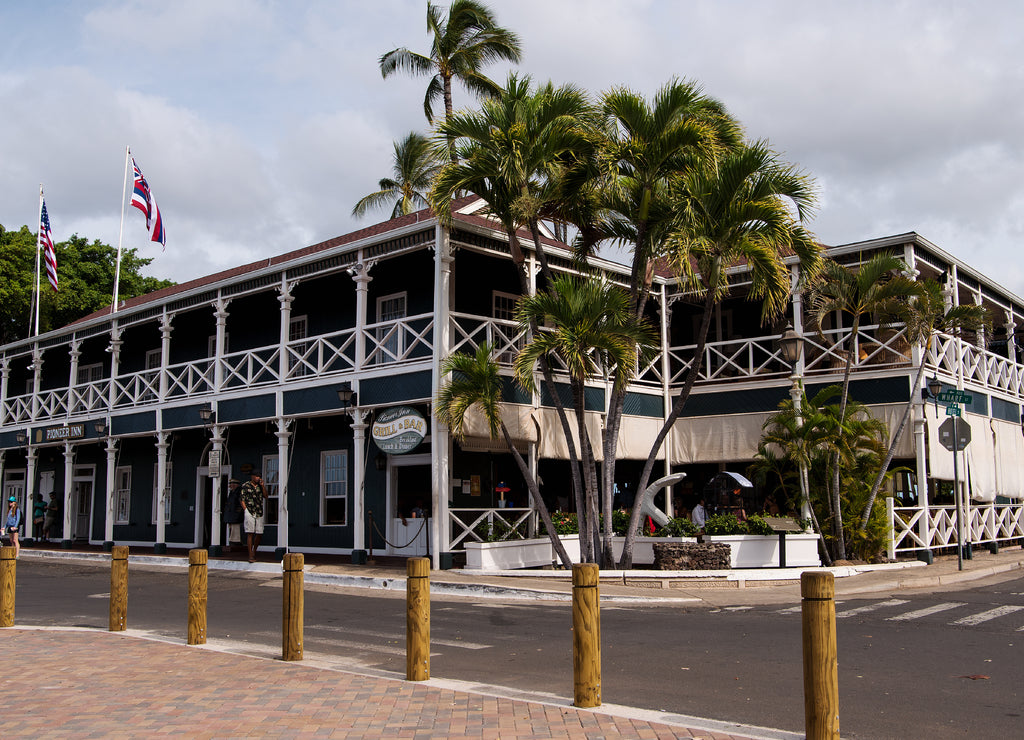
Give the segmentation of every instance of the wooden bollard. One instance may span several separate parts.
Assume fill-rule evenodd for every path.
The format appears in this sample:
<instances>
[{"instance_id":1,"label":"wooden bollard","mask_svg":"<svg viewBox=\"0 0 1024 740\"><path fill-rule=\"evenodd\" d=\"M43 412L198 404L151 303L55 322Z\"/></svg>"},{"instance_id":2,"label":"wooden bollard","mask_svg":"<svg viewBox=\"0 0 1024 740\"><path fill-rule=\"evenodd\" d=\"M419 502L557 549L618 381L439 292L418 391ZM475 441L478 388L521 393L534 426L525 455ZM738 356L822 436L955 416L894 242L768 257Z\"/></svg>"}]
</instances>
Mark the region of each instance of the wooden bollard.
<instances>
[{"instance_id":1,"label":"wooden bollard","mask_svg":"<svg viewBox=\"0 0 1024 740\"><path fill-rule=\"evenodd\" d=\"M286 553L283 558L284 579L283 590L282 655L283 661L301 661L303 657L304 589L304 556L300 553Z\"/></svg>"},{"instance_id":2,"label":"wooden bollard","mask_svg":"<svg viewBox=\"0 0 1024 740\"><path fill-rule=\"evenodd\" d=\"M429 579L430 559L422 558L409 558L407 565L407 681L421 681L430 679L430 584Z\"/></svg>"},{"instance_id":3,"label":"wooden bollard","mask_svg":"<svg viewBox=\"0 0 1024 740\"><path fill-rule=\"evenodd\" d=\"M572 585L574 705L584 708L601 706L601 652L599 586L599 565L591 563L573 564Z\"/></svg>"},{"instance_id":4,"label":"wooden bollard","mask_svg":"<svg viewBox=\"0 0 1024 740\"><path fill-rule=\"evenodd\" d=\"M126 631L127 605L128 557L129 550L128 546L113 546L111 550L111 578L109 608L109 631Z\"/></svg>"},{"instance_id":5,"label":"wooden bollard","mask_svg":"<svg viewBox=\"0 0 1024 740\"><path fill-rule=\"evenodd\" d=\"M825 571L806 571L801 577L804 694L805 704L805 733L807 740L838 740L840 736L839 725L838 670L835 607L835 590L833 573Z\"/></svg>"},{"instance_id":6,"label":"wooden bollard","mask_svg":"<svg viewBox=\"0 0 1024 740\"><path fill-rule=\"evenodd\" d=\"M14 627L16 579L16 549L12 546L5 546L0 549L0 627Z\"/></svg>"},{"instance_id":7,"label":"wooden bollard","mask_svg":"<svg viewBox=\"0 0 1024 740\"><path fill-rule=\"evenodd\" d=\"M197 549L189 550L188 595L188 611L187 644L192 645L206 644L207 628L208 557L207 549Z\"/></svg>"}]
</instances>

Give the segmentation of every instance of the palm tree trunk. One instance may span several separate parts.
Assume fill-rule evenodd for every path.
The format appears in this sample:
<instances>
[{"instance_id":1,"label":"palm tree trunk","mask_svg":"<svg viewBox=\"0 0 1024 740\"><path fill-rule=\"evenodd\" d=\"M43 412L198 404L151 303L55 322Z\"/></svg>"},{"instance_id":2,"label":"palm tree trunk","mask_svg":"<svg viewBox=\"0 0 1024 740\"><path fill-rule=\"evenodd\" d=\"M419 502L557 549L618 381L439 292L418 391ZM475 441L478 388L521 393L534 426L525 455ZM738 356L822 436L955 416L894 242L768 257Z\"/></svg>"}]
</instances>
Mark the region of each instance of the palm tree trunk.
<instances>
[{"instance_id":1,"label":"palm tree trunk","mask_svg":"<svg viewBox=\"0 0 1024 740\"><path fill-rule=\"evenodd\" d=\"M588 540L593 543L595 558L592 562L596 562L596 556L601 550L597 497L597 478L593 450L585 423L584 387L582 380L572 379L572 385L578 431L579 435L585 485L586 533ZM580 534L582 539L584 528L581 523Z\"/></svg>"},{"instance_id":2,"label":"palm tree trunk","mask_svg":"<svg viewBox=\"0 0 1024 740\"><path fill-rule=\"evenodd\" d=\"M832 486L830 504L833 517L833 535L835 539L836 560L846 560L845 534L843 526L840 487L841 472L840 467L840 452L838 448L833 454ZM849 390L856 340L859 330L859 315L854 318L851 330L850 345L845 363L839 413L839 423L844 424L849 394Z\"/></svg>"},{"instance_id":3,"label":"palm tree trunk","mask_svg":"<svg viewBox=\"0 0 1024 740\"><path fill-rule=\"evenodd\" d=\"M705 299L704 311L692 362L684 385L668 417L658 433L641 474L619 565L622 570L632 568L632 551L640 520L640 512L641 498L649 482L657 454L672 427L680 416L701 369L703 356L710 327L714 296L712 290L708 290ZM668 347L663 347L662 351L668 351Z\"/></svg>"},{"instance_id":4,"label":"palm tree trunk","mask_svg":"<svg viewBox=\"0 0 1024 740\"><path fill-rule=\"evenodd\" d=\"M540 493L539 488L526 463L516 448L504 423L502 421L500 426L504 439L516 462L531 494L534 507L538 512L554 549L564 568L571 570L572 563L555 529L548 509Z\"/></svg>"}]
</instances>

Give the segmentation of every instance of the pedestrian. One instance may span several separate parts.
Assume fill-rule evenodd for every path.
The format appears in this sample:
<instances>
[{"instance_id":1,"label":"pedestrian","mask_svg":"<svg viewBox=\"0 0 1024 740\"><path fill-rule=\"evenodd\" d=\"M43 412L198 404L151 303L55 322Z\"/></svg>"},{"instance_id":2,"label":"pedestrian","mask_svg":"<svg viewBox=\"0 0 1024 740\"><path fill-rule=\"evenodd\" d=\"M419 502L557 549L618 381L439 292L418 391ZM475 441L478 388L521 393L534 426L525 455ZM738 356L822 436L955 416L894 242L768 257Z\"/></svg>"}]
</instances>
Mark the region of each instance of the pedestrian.
<instances>
[{"instance_id":1,"label":"pedestrian","mask_svg":"<svg viewBox=\"0 0 1024 740\"><path fill-rule=\"evenodd\" d=\"M3 532L10 538L12 546L15 548L15 557L17 558L20 553L19 532L22 521L22 512L18 506L17 500L15 496L11 496L8 500L8 507L7 514L4 520Z\"/></svg>"},{"instance_id":2,"label":"pedestrian","mask_svg":"<svg viewBox=\"0 0 1024 740\"><path fill-rule=\"evenodd\" d=\"M43 529L45 518L46 505L44 501L41 493L36 492L33 496L33 534L38 537L42 538L45 533Z\"/></svg>"},{"instance_id":3,"label":"pedestrian","mask_svg":"<svg viewBox=\"0 0 1024 740\"><path fill-rule=\"evenodd\" d=\"M706 523L705 498L701 497L691 513L691 519L693 523L697 528L700 534L702 533Z\"/></svg>"},{"instance_id":4,"label":"pedestrian","mask_svg":"<svg viewBox=\"0 0 1024 740\"><path fill-rule=\"evenodd\" d=\"M229 481L223 509L223 518L227 526L227 534L225 552L230 552L232 543L241 545L242 541L241 534L241 527L243 519L243 509L240 498L240 480L232 477Z\"/></svg>"},{"instance_id":5,"label":"pedestrian","mask_svg":"<svg viewBox=\"0 0 1024 740\"><path fill-rule=\"evenodd\" d=\"M53 530L57 525L59 519L61 507L56 492L49 492L50 499L46 508L43 529L44 540L53 536Z\"/></svg>"},{"instance_id":6,"label":"pedestrian","mask_svg":"<svg viewBox=\"0 0 1024 740\"><path fill-rule=\"evenodd\" d=\"M250 473L250 480L240 487L240 499L243 510L243 524L247 537L248 555L250 564L255 562L264 526L264 518L265 504L268 494L257 469L253 468Z\"/></svg>"}]
</instances>

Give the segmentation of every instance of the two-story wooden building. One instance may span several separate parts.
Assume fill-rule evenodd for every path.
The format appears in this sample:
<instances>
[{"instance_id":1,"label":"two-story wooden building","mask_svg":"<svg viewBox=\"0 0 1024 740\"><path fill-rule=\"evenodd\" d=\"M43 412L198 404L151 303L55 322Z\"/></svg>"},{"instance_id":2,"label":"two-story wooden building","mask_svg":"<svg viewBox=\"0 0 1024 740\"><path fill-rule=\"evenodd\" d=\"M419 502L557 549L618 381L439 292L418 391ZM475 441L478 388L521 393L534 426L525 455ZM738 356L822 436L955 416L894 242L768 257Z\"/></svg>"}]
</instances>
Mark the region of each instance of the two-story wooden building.
<instances>
[{"instance_id":1,"label":"two-story wooden building","mask_svg":"<svg viewBox=\"0 0 1024 740\"><path fill-rule=\"evenodd\" d=\"M457 443L430 415L443 356L489 341L507 366L524 340L512 316L520 288L505 236L471 199L464 199L447 227L424 210L312 246L136 298L57 330L0 347L0 473L5 497L55 492L63 503L60 540L168 547L223 546L222 502L228 479L259 468L271 494L264 548L342 554L431 554L437 566L497 518L511 523L533 520L524 486L503 444L477 434ZM846 352L855 353L854 395L894 425L903 403L916 398L914 427L904 434L898 458L917 472L900 480L892 518L898 551L942 547L952 542L950 507L935 480L952 480L952 457L936 441L936 413L910 384L921 361L948 387L969 389L973 398L966 415L976 433L966 456L975 543L1022 537L1021 406L1024 396L1024 369L1014 336L1024 309L1021 300L914 233L828 249L832 257L853 263L875 250L895 251L919 274L947 279L951 300L981 302L992 310L995 328L990 336L940 337L929 353L871 325L852 336L839 317L821 333L804 332L806 352L794 365L784 360L777 340L787 322L804 329L801 296L795 295L788 315L772 327L760 326L758 308L743 299L747 277L741 267L733 273L734 295L717 309L698 385L661 455L664 470L686 470L689 478L666 498L686 497L721 469L742 471L753 455L763 422L800 376L810 386L837 381ZM692 358L700 307L668 277L657 277L648 314L660 328L665 350L637 376L627 397L618 466L624 500ZM545 392L532 397L508 384L506 422L538 473L551 506L571 503L564 442ZM574 271L566 246L545 237L545 250L555 271ZM610 394L604 383L589 386L586 405L597 418ZM596 259L592 266L615 280L626 280L623 266ZM531 239L522 238L535 286L540 280ZM391 422L408 421L409 434Z\"/></svg>"}]
</instances>

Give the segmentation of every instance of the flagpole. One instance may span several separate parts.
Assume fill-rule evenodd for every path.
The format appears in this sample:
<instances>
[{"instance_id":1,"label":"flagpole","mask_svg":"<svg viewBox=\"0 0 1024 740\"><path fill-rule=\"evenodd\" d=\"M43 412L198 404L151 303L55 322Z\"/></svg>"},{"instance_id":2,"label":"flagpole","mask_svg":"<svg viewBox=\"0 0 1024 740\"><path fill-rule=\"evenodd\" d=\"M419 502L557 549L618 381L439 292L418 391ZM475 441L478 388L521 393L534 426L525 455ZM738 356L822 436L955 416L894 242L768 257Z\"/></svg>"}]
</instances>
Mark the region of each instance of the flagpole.
<instances>
[{"instance_id":1,"label":"flagpole","mask_svg":"<svg viewBox=\"0 0 1024 740\"><path fill-rule=\"evenodd\" d=\"M126 146L125 169L123 179L123 186L121 216L118 245L113 292L113 297L111 309L111 313L116 313L119 295L119 280L121 264L123 231L125 212L125 205L127 186L128 165L130 156L130 145Z\"/></svg>"},{"instance_id":2,"label":"flagpole","mask_svg":"<svg viewBox=\"0 0 1024 740\"><path fill-rule=\"evenodd\" d=\"M40 255L41 247L40 238L41 234L37 233L37 238L35 260L34 310L34 331L33 336L38 336L39 332L39 324L41 295L40 294L41 266ZM43 185L40 183L39 196L39 215L37 220L38 228L42 230L42 212L44 199L43 190Z\"/></svg>"}]
</instances>

